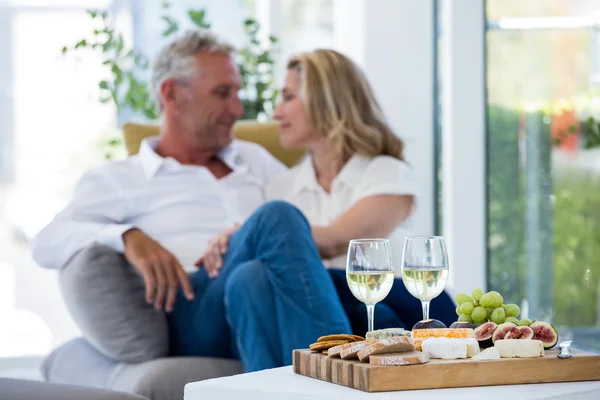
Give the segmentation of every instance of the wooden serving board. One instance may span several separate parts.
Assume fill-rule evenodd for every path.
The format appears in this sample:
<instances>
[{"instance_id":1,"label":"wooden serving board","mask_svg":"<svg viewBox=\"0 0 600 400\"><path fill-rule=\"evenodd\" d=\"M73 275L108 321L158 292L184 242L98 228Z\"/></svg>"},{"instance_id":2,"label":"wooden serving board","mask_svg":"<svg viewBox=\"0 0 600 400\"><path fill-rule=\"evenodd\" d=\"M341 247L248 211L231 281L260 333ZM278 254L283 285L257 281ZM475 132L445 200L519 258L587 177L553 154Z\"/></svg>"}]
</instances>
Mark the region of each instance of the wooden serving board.
<instances>
[{"instance_id":1,"label":"wooden serving board","mask_svg":"<svg viewBox=\"0 0 600 400\"><path fill-rule=\"evenodd\" d=\"M573 357L566 359L557 358L558 350L547 350L545 357L535 358L521 358L480 361L466 360L432 360L427 364L400 366L381 366L334 358L307 350L293 350L293 369L294 373L369 392L450 388L480 386L583 381L600 380L600 355L572 351Z\"/></svg>"}]
</instances>

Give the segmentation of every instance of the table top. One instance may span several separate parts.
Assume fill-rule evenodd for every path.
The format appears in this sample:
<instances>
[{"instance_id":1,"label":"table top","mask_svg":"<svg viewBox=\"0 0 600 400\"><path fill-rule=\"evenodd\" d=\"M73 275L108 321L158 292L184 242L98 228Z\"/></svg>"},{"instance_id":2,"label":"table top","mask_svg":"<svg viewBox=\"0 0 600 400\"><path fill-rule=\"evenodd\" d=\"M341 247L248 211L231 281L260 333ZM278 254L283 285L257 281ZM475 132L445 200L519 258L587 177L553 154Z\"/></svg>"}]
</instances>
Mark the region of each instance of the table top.
<instances>
[{"instance_id":1,"label":"table top","mask_svg":"<svg viewBox=\"0 0 600 400\"><path fill-rule=\"evenodd\" d=\"M298 375L293 372L292 367L284 367L274 369L222 378L213 379L186 384L184 400L201 400L209 398L230 399L270 400L305 399L315 400L320 399L361 399L378 400L399 399L403 400L437 398L442 395L445 400L450 399L462 400L473 398L482 398L486 400L525 399L560 399L596 400L600 399L600 381L562 383L495 386L464 388L372 393L368 393L315 379Z\"/></svg>"}]
</instances>

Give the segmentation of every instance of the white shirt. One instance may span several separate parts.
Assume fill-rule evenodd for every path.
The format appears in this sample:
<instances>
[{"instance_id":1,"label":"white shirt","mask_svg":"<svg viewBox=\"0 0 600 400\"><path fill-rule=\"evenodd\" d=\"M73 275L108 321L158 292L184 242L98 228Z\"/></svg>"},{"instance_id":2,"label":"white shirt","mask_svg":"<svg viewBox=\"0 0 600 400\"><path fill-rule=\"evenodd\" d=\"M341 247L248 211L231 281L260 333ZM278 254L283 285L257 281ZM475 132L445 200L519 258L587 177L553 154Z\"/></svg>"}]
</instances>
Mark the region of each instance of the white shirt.
<instances>
[{"instance_id":1,"label":"white shirt","mask_svg":"<svg viewBox=\"0 0 600 400\"><path fill-rule=\"evenodd\" d=\"M379 156L371 158L355 154L345 165L332 182L329 194L317 183L311 157L306 157L300 164L276 177L268 183L266 192L267 200L284 200L293 204L302 211L311 225L316 226L328 226L358 201L366 197L377 195L412 195L417 196L417 189L412 170L406 163L389 156ZM400 276L400 265L405 237L411 234L412 217L409 217L392 232L389 236L395 273ZM333 268L345 269L347 256L343 255L326 261L326 266Z\"/></svg>"},{"instance_id":2,"label":"white shirt","mask_svg":"<svg viewBox=\"0 0 600 400\"><path fill-rule=\"evenodd\" d=\"M218 181L207 168L201 166L183 165L171 157L163 158L154 151L159 138L151 138L143 141L138 154L125 160L104 165L88 172L78 183L72 202L46 227L33 239L32 247L34 260L41 266L51 268L62 268L77 251L94 243L105 245L120 252L124 250L122 234L133 227L138 228L153 238L175 255L187 271L195 270L194 263L202 254L210 238L237 223L241 223L265 202L264 189L269 179L287 168L257 144L237 140L217 155L232 169L231 173Z\"/></svg>"}]
</instances>

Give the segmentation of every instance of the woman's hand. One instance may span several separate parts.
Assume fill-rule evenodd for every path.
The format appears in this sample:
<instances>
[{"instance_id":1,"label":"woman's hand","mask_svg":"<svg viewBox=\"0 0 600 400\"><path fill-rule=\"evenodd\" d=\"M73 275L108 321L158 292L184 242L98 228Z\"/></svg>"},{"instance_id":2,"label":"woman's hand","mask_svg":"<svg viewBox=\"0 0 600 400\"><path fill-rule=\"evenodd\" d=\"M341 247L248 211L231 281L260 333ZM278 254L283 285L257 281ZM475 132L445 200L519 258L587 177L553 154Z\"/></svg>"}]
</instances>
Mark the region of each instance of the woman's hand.
<instances>
[{"instance_id":1,"label":"woman's hand","mask_svg":"<svg viewBox=\"0 0 600 400\"><path fill-rule=\"evenodd\" d=\"M206 270L209 277L212 278L216 278L223 265L223 255L227 252L230 238L232 234L236 232L240 225L236 224L231 228L217 235L210 240L204 253L194 264L198 267L202 267L202 264Z\"/></svg>"}]
</instances>

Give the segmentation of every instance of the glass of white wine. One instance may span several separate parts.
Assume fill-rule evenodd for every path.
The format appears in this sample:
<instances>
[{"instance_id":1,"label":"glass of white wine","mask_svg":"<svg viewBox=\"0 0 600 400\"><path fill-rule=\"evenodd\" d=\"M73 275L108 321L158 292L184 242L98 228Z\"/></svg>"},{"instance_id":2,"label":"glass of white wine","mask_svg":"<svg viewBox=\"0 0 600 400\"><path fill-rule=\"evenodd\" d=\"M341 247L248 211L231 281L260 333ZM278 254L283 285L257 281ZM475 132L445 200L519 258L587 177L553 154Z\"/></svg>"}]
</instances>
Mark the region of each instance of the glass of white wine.
<instances>
[{"instance_id":1,"label":"glass of white wine","mask_svg":"<svg viewBox=\"0 0 600 400\"><path fill-rule=\"evenodd\" d=\"M358 239L350 241L348 250L346 274L348 284L351 291L356 298L365 304L367 308L368 324L368 331L374 331L374 310L375 304L384 299L390 291L394 281L394 273L391 259L390 244L387 239Z\"/></svg>"},{"instance_id":2,"label":"glass of white wine","mask_svg":"<svg viewBox=\"0 0 600 400\"><path fill-rule=\"evenodd\" d=\"M444 238L440 236L413 236L405 239L402 264L402 278L405 286L409 293L421 301L423 312L423 320L429 319L429 311L430 301L442 293L447 282L449 273L448 255Z\"/></svg>"}]
</instances>

